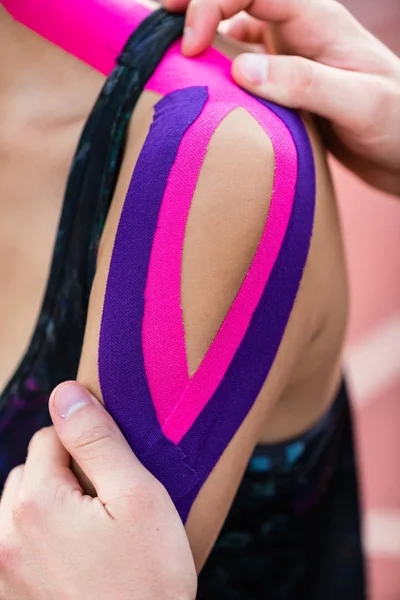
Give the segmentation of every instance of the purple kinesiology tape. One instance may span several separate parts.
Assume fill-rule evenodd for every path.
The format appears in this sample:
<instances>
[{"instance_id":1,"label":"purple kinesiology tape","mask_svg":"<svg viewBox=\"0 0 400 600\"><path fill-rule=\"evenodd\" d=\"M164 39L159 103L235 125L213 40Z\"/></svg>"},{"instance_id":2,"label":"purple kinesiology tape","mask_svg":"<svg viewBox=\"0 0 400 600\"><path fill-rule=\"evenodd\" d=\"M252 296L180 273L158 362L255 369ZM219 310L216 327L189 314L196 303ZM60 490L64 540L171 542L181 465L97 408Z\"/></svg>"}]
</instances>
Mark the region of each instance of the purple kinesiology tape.
<instances>
[{"instance_id":1,"label":"purple kinesiology tape","mask_svg":"<svg viewBox=\"0 0 400 600\"><path fill-rule=\"evenodd\" d=\"M196 496L213 468L254 403L271 368L288 321L302 276L308 253L313 224L315 197L315 175L311 146L303 123L295 113L269 103L262 103L278 117L291 133L297 152L298 170L293 207L283 243L272 271L245 335L219 385L191 427L178 443L173 442L163 433L150 392L145 367L142 337L146 282L158 217L167 182L183 137L190 126L200 115L208 99L207 88L193 87L171 92L156 105L154 120L137 163L127 195L116 236L105 297L99 347L99 370L102 393L106 406L119 425L138 458L165 485L184 522Z\"/></svg>"}]
</instances>

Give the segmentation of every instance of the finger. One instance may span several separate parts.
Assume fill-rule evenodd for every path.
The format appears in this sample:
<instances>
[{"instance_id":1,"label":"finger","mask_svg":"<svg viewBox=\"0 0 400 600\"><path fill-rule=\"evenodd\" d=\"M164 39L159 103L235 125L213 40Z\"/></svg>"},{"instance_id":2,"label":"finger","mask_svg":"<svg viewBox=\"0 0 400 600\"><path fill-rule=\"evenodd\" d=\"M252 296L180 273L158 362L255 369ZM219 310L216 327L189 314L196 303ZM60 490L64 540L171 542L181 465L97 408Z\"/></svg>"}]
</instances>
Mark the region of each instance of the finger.
<instances>
[{"instance_id":1,"label":"finger","mask_svg":"<svg viewBox=\"0 0 400 600\"><path fill-rule=\"evenodd\" d=\"M23 476L24 472L24 466L22 465L13 469L10 473L6 481L3 492L1 497L0 508L0 523L3 523L5 518L9 517L11 515L14 504L19 491Z\"/></svg>"},{"instance_id":2,"label":"finger","mask_svg":"<svg viewBox=\"0 0 400 600\"><path fill-rule=\"evenodd\" d=\"M244 54L235 59L232 69L232 75L238 84L257 96L291 108L312 112L333 122L337 125L353 131L366 126L376 118L377 85L382 85L383 78L336 69L301 57L275 56Z\"/></svg>"},{"instance_id":3,"label":"finger","mask_svg":"<svg viewBox=\"0 0 400 600\"><path fill-rule=\"evenodd\" d=\"M100 403L82 386L75 382L67 382L57 387L52 394L50 401L50 411L54 426L62 443L93 485L99 497L105 505L130 491L143 479L147 480L152 477L136 458L124 437L111 417Z\"/></svg>"},{"instance_id":4,"label":"finger","mask_svg":"<svg viewBox=\"0 0 400 600\"><path fill-rule=\"evenodd\" d=\"M335 0L326 0L321 4L320 0L192 0L187 7L186 24L185 33L182 48L185 55L192 56L205 50L212 42L217 31L219 22L232 17L243 9L255 18L274 23L280 23L301 19L305 22L314 18L314 13L319 14L324 8L325 4L336 4ZM166 0L165 5L168 9L174 5L174 0Z\"/></svg>"},{"instance_id":5,"label":"finger","mask_svg":"<svg viewBox=\"0 0 400 600\"><path fill-rule=\"evenodd\" d=\"M192 8L192 5L197 5L205 8L211 5L216 6L219 13L223 19L229 18L241 11L245 10L256 17L264 20L269 19L277 22L282 21L288 18L293 14L293 10L298 6L302 7L307 4L319 2L321 0L163 0L163 6L168 10L176 12L182 12Z\"/></svg>"},{"instance_id":6,"label":"finger","mask_svg":"<svg viewBox=\"0 0 400 600\"><path fill-rule=\"evenodd\" d=\"M254 44L263 44L264 42L267 30L267 24L244 13L238 15L227 21L222 22L219 28L219 32L228 37L245 43Z\"/></svg>"},{"instance_id":7,"label":"finger","mask_svg":"<svg viewBox=\"0 0 400 600\"><path fill-rule=\"evenodd\" d=\"M313 59L338 68L380 74L392 74L398 61L392 53L371 34L364 29L361 25L341 3L334 0L192 0L187 11L185 33L181 50L188 56L193 56L205 50L213 41L220 21L231 17L243 9L253 17L271 23L276 33L275 54L293 54Z\"/></svg>"},{"instance_id":8,"label":"finger","mask_svg":"<svg viewBox=\"0 0 400 600\"><path fill-rule=\"evenodd\" d=\"M265 19L269 19L274 13L273 6L271 10L266 10L266 5L270 6L271 3L260 0L194 0L188 4L185 30L182 47L183 52L188 56L192 56L201 52L210 46L216 34L219 22L228 19L243 10L248 11L251 15ZM284 4L289 3L293 3L293 0L284 0ZM276 0L272 0L272 5L276 4ZM166 7L170 6L167 2Z\"/></svg>"},{"instance_id":9,"label":"finger","mask_svg":"<svg viewBox=\"0 0 400 600\"><path fill-rule=\"evenodd\" d=\"M316 5L313 0L306 2L306 6L300 12L294 13L287 20L271 25L271 31L274 38L274 54L282 54L297 55L312 59L333 67L373 74L393 74L394 66L398 61L394 54L360 24L344 5L335 0L320 0Z\"/></svg>"},{"instance_id":10,"label":"finger","mask_svg":"<svg viewBox=\"0 0 400 600\"><path fill-rule=\"evenodd\" d=\"M29 445L27 459L25 465L23 479L21 485L21 493L38 496L48 493L51 486L55 484L57 487L61 481L72 489L76 489L81 491L78 481L70 469L70 456L62 444L56 432L53 427L47 427L37 432L33 437Z\"/></svg>"}]
</instances>

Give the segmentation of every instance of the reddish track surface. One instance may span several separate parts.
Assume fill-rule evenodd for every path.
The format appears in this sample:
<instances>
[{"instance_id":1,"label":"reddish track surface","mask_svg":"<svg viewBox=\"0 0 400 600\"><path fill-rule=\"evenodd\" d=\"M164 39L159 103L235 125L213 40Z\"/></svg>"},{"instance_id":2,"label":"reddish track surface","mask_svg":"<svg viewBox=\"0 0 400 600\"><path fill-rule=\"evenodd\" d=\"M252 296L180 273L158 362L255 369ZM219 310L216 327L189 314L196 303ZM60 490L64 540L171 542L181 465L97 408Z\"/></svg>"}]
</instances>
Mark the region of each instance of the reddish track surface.
<instances>
[{"instance_id":1,"label":"reddish track surface","mask_svg":"<svg viewBox=\"0 0 400 600\"><path fill-rule=\"evenodd\" d=\"M347 251L352 303L348 345L346 359L355 408L364 510L364 540L369 559L370 600L400 600L400 333L400 201L395 201L364 186L335 164L334 169L341 208L343 227ZM342 0L357 18L400 56L400 0Z\"/></svg>"}]
</instances>

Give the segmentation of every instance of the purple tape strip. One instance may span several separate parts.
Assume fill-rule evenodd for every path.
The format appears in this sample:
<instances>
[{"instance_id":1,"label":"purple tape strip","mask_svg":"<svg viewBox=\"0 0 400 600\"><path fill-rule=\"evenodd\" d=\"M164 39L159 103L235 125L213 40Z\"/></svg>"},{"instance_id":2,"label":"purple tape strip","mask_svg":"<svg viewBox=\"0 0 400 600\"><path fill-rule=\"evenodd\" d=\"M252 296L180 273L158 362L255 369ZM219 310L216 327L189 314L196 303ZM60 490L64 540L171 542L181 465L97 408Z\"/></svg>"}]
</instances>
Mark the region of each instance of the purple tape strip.
<instances>
[{"instance_id":1,"label":"purple tape strip","mask_svg":"<svg viewBox=\"0 0 400 600\"><path fill-rule=\"evenodd\" d=\"M196 470L199 481L195 489L185 498L180 501L180 510L185 513L189 510L201 487L246 416L257 397L267 377L276 355L292 310L307 259L313 227L315 207L315 170L311 145L303 123L297 114L274 104L261 101L282 120L291 133L298 153L298 177L293 208L288 227L282 247L260 302L255 312L245 337L219 387L190 430L182 440L180 446L192 467Z\"/></svg>"},{"instance_id":2,"label":"purple tape strip","mask_svg":"<svg viewBox=\"0 0 400 600\"><path fill-rule=\"evenodd\" d=\"M142 348L142 324L144 309L144 295L151 250L159 212L167 180L183 135L200 114L208 98L207 90L203 86L173 92L156 104L154 120L136 165L120 219L110 266L104 303L99 345L99 376L102 394L107 408L121 429L133 450L146 467L165 485L175 504L198 483L193 469L186 465L183 453L165 437L160 428L150 394L145 372ZM187 516L181 513L183 520Z\"/></svg>"},{"instance_id":3,"label":"purple tape strip","mask_svg":"<svg viewBox=\"0 0 400 600\"><path fill-rule=\"evenodd\" d=\"M158 422L146 379L142 346L142 324L147 270L160 207L169 174L183 135L200 114L207 99L207 89L198 87L183 89L169 94L156 105L155 118L134 172L118 228L105 297L99 347L99 373L102 393L107 407L121 428L139 459L166 486L184 522L198 492L255 401L272 365L289 318L301 279L308 253L314 217L315 181L312 151L304 125L296 114L271 104L265 103L287 126L295 142L299 161L299 170L293 209L285 239L265 290L245 336L221 384L188 432L177 447L164 436Z\"/></svg>"}]
</instances>

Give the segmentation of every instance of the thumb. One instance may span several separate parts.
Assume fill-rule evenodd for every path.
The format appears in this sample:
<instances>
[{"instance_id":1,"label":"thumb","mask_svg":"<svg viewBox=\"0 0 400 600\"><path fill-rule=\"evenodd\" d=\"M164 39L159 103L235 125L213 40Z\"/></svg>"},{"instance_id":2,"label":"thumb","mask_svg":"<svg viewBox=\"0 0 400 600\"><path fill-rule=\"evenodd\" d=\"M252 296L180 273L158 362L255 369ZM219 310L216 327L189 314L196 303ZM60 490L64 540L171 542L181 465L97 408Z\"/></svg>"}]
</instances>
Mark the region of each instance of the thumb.
<instances>
[{"instance_id":1,"label":"thumb","mask_svg":"<svg viewBox=\"0 0 400 600\"><path fill-rule=\"evenodd\" d=\"M363 127L376 117L376 93L377 85L383 85L385 81L381 77L343 70L329 66L298 56L268 56L264 54L242 54L235 59L232 69L232 74L237 84L255 95L290 108L308 111L325 118L337 125L353 130Z\"/></svg>"},{"instance_id":2,"label":"thumb","mask_svg":"<svg viewBox=\"0 0 400 600\"><path fill-rule=\"evenodd\" d=\"M111 417L97 399L84 387L76 382L71 381L59 385L52 393L49 404L50 412L53 423L61 442L93 485L97 494L103 503L110 503L114 499L124 496L140 483L141 478L147 480L151 476L135 456L124 437Z\"/></svg>"}]
</instances>

